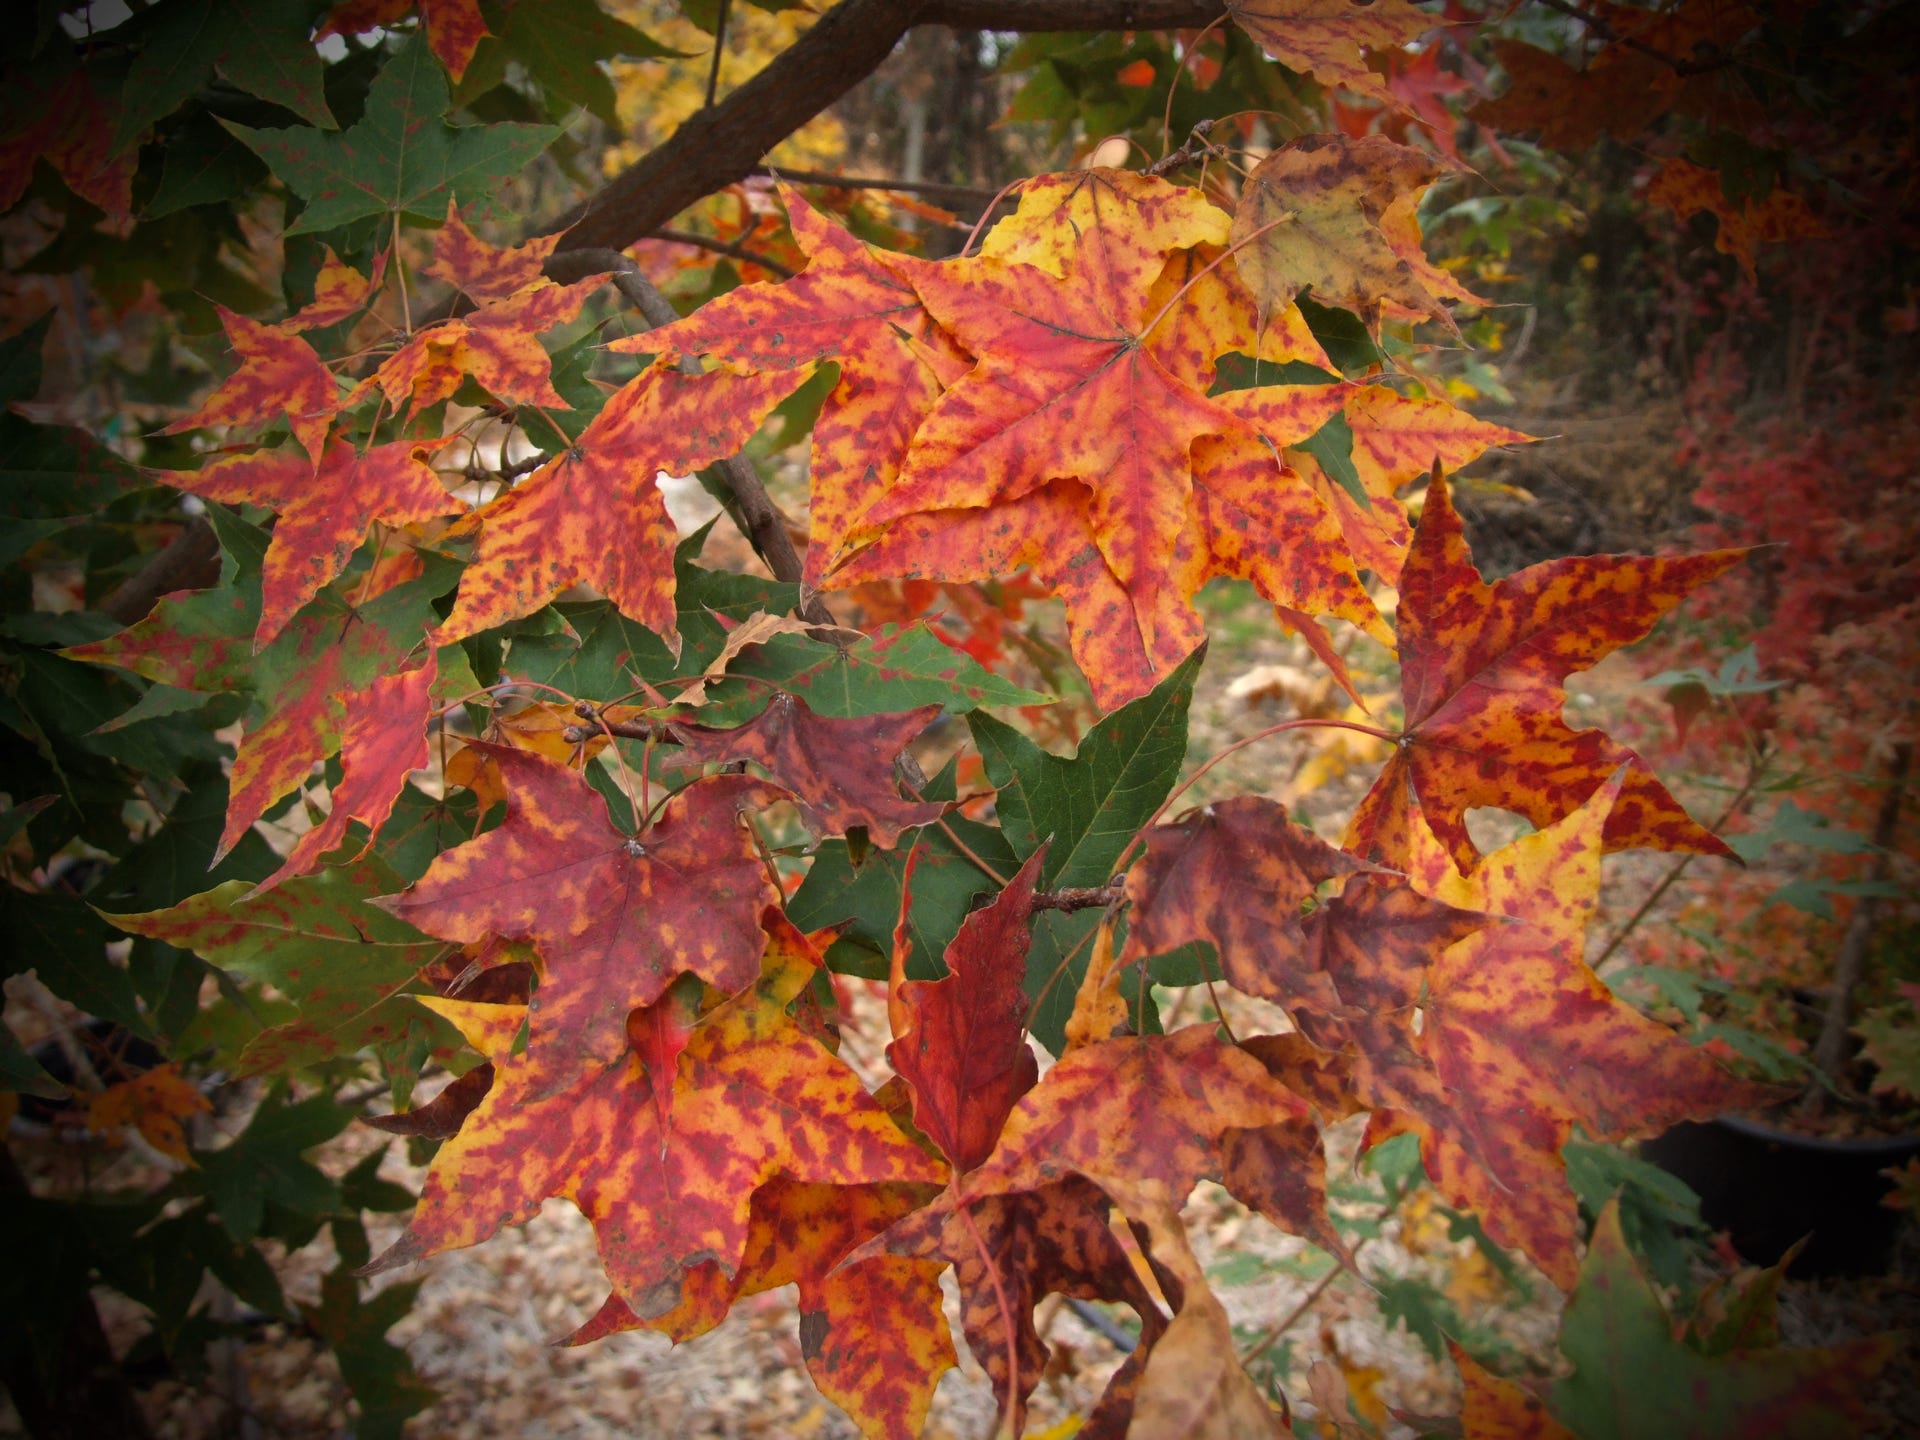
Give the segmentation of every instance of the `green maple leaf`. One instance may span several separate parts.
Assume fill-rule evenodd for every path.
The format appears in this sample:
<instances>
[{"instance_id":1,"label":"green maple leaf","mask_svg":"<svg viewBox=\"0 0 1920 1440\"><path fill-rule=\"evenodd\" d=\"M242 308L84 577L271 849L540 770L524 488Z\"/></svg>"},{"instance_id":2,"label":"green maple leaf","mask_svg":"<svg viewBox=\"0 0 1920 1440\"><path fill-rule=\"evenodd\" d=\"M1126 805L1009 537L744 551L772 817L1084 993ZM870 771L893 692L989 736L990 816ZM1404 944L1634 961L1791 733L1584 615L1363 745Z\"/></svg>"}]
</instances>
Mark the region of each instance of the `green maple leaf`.
<instances>
[{"instance_id":1,"label":"green maple leaf","mask_svg":"<svg viewBox=\"0 0 1920 1440\"><path fill-rule=\"evenodd\" d=\"M137 22L143 46L129 69L122 94L122 110L114 144L117 152L204 86L215 71L241 90L292 110L315 125L332 131L338 127L324 97L323 64L310 39L313 5L307 0L254 0L243 6L215 0L171 0L143 13Z\"/></svg>"},{"instance_id":2,"label":"green maple leaf","mask_svg":"<svg viewBox=\"0 0 1920 1440\"><path fill-rule=\"evenodd\" d=\"M331 133L310 127L264 130L228 123L229 130L258 154L281 181L307 201L307 208L285 234L326 230L372 215L397 214L437 222L445 215L449 194L458 199L487 193L538 155L560 134L559 127L512 124L454 127L443 121L450 98L445 77L422 37L413 37L387 63L371 85L362 118L345 132Z\"/></svg>"},{"instance_id":3,"label":"green maple leaf","mask_svg":"<svg viewBox=\"0 0 1920 1440\"><path fill-rule=\"evenodd\" d=\"M291 880L267 895L252 898L247 881L230 881L164 910L107 917L120 929L194 951L213 964L274 986L300 1006L298 1018L255 1035L239 1059L248 1074L282 1073L371 1047L396 1055L419 1039L451 1051L459 1042L443 1023L402 997L423 966L440 956L447 947L365 901L398 886L398 876L372 857Z\"/></svg>"},{"instance_id":4,"label":"green maple leaf","mask_svg":"<svg viewBox=\"0 0 1920 1440\"><path fill-rule=\"evenodd\" d=\"M1626 1245L1615 1201L1600 1215L1580 1277L1563 1316L1560 1345L1573 1371L1552 1385L1547 1406L1581 1440L1629 1440L1654 1434L1688 1440L1733 1440L1762 1434L1782 1440L1832 1440L1863 1433L1865 1383L1889 1361L1897 1349L1897 1338L1885 1334L1821 1349L1754 1348L1707 1355L1676 1339L1672 1319Z\"/></svg>"}]
</instances>

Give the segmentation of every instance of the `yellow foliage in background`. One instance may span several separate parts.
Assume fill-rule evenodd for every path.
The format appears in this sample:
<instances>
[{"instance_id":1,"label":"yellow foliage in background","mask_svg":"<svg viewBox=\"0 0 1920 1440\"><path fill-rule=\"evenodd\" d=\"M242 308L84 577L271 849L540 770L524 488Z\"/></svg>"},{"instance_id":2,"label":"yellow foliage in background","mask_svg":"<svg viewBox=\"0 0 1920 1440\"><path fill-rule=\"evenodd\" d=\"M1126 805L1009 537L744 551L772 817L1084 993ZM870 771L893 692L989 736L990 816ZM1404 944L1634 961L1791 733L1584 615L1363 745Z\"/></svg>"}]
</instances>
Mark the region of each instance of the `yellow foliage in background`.
<instances>
[{"instance_id":1,"label":"yellow foliage in background","mask_svg":"<svg viewBox=\"0 0 1920 1440\"><path fill-rule=\"evenodd\" d=\"M608 11L690 58L636 61L614 60L609 65L622 132L601 156L602 171L610 177L632 165L703 107L712 61L712 38L683 16L675 0L610 0ZM718 94L721 99L792 46L818 17L804 9L770 13L746 4L730 5ZM846 128L832 115L822 115L801 128L769 153L769 163L804 169L828 168L838 163L847 148Z\"/></svg>"}]
</instances>

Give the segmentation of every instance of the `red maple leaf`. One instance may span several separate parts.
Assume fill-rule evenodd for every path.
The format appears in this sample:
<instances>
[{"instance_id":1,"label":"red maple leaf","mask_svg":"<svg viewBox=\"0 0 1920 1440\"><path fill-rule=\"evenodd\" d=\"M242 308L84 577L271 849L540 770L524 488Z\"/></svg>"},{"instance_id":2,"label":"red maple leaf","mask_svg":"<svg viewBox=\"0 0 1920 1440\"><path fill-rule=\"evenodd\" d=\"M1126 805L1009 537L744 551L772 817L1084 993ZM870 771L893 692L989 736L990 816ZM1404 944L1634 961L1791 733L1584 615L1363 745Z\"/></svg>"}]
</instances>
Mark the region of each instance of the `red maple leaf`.
<instances>
[{"instance_id":1,"label":"red maple leaf","mask_svg":"<svg viewBox=\"0 0 1920 1440\"><path fill-rule=\"evenodd\" d=\"M1004 1414L1013 1398L1014 1433L1019 1433L1027 1399L1046 1371L1052 1353L1033 1325L1033 1309L1048 1293L1129 1305L1141 1319L1141 1343L1114 1376L1078 1434L1118 1439L1126 1433L1139 1376L1167 1321L1108 1223L1111 1201L1097 1186L1074 1175L1021 1193L962 1199L949 1191L851 1253L850 1264L875 1256L934 1257L953 1266L961 1297L960 1315L970 1349L990 1378Z\"/></svg>"},{"instance_id":2,"label":"red maple leaf","mask_svg":"<svg viewBox=\"0 0 1920 1440\"><path fill-rule=\"evenodd\" d=\"M1436 474L1401 579L1397 623L1406 714L1404 736L1348 826L1347 847L1398 865L1412 853L1406 814L1416 804L1463 871L1479 858L1465 828L1463 813L1476 805L1510 808L1543 828L1576 809L1623 764L1629 767L1619 801L1606 823L1609 850L1640 846L1729 856L1728 847L1688 816L1638 755L1599 730L1574 731L1562 718L1565 677L1644 635L1688 594L1735 565L1745 552L1725 550L1680 557L1596 556L1551 560L1488 585L1474 566L1445 482Z\"/></svg>"},{"instance_id":3,"label":"red maple leaf","mask_svg":"<svg viewBox=\"0 0 1920 1440\"><path fill-rule=\"evenodd\" d=\"M425 459L447 441L395 441L361 453L344 439L330 442L317 469L307 457L287 447L215 459L197 472L151 472L166 484L224 503L254 503L279 513L262 573L262 610L254 641L257 650L272 642L299 610L342 573L374 523L402 526L465 510L465 505L451 494Z\"/></svg>"},{"instance_id":4,"label":"red maple leaf","mask_svg":"<svg viewBox=\"0 0 1920 1440\"><path fill-rule=\"evenodd\" d=\"M1024 986L1034 886L1048 846L1042 844L990 904L968 915L943 954L949 973L938 981L906 981L912 877L919 852L910 855L902 881L901 916L895 931L888 999L893 1038L886 1049L889 1062L913 1092L913 1120L960 1173L976 1168L991 1152L1013 1104L1037 1081L1037 1062L1024 1034L1029 1005Z\"/></svg>"},{"instance_id":5,"label":"red maple leaf","mask_svg":"<svg viewBox=\"0 0 1920 1440\"><path fill-rule=\"evenodd\" d=\"M311 345L290 329L288 323L268 325L217 306L230 346L241 362L238 368L207 397L196 411L162 429L161 434L174 434L211 425L244 425L284 415L294 435L318 464L329 426L341 403L336 381Z\"/></svg>"},{"instance_id":6,"label":"red maple leaf","mask_svg":"<svg viewBox=\"0 0 1920 1440\"><path fill-rule=\"evenodd\" d=\"M627 1013L658 1001L677 975L692 973L730 994L752 984L765 943L760 910L780 899L740 818L743 809L770 804L784 793L763 781L735 775L698 780L675 794L642 833L630 837L614 827L598 794L578 773L512 746L471 745L498 769L509 811L500 827L442 854L411 889L382 903L427 933L469 944L490 935L534 942L548 968L533 1011L533 1048L560 1048L600 1062L629 1051Z\"/></svg>"}]
</instances>

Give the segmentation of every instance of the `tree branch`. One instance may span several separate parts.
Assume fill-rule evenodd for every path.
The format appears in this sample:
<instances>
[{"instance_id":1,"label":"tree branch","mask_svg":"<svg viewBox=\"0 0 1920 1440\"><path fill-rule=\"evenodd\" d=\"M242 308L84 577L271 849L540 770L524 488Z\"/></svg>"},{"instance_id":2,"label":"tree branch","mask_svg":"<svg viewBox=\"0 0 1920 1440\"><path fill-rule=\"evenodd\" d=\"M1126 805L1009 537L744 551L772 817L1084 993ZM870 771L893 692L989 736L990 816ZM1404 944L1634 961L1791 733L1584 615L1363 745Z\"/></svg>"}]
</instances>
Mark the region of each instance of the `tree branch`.
<instances>
[{"instance_id":1,"label":"tree branch","mask_svg":"<svg viewBox=\"0 0 1920 1440\"><path fill-rule=\"evenodd\" d=\"M719 103L692 115L672 136L550 227L565 230L560 249L623 249L655 231L693 203L754 173L771 149L871 74L915 25L936 24L956 29L1039 30L1171 29L1206 26L1222 16L1223 0L842 0L789 49Z\"/></svg>"},{"instance_id":2,"label":"tree branch","mask_svg":"<svg viewBox=\"0 0 1920 1440\"><path fill-rule=\"evenodd\" d=\"M790 583L801 582L802 566L782 516L772 502L752 464L738 455L715 465L736 501L748 538L778 580ZM576 249L555 253L543 268L556 283L570 283L596 273L611 272L615 286L639 311L651 329L674 323L679 317L671 304L629 258L616 250ZM817 597L803 590L797 613L813 624L832 625L834 619ZM684 357L678 366L685 374L701 374L699 362Z\"/></svg>"},{"instance_id":3,"label":"tree branch","mask_svg":"<svg viewBox=\"0 0 1920 1440\"><path fill-rule=\"evenodd\" d=\"M751 250L741 243L723 240L694 232L662 227L654 231L650 238L656 241L687 246L734 258L759 267L783 279L792 278L796 272L784 263Z\"/></svg>"}]
</instances>

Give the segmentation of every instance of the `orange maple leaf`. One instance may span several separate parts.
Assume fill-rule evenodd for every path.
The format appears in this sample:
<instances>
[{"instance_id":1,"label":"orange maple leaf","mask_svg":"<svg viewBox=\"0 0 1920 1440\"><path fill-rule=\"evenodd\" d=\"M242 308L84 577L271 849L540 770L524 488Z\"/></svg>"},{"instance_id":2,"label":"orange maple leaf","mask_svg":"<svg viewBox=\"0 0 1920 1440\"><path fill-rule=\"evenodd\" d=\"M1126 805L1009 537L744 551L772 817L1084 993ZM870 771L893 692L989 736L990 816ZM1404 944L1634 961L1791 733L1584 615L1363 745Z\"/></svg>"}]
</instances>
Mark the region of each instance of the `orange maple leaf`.
<instances>
[{"instance_id":1,"label":"orange maple leaf","mask_svg":"<svg viewBox=\"0 0 1920 1440\"><path fill-rule=\"evenodd\" d=\"M822 217L797 192L783 185L780 190L796 240L809 258L805 270L785 283L740 286L673 325L612 343L613 351L673 357L707 355L756 371L803 369L830 358L838 362L841 373L814 426L810 464L810 540L804 579L819 585L872 502L891 485L912 435L942 390L967 370L970 361L929 317L912 282L926 262L878 251Z\"/></svg>"},{"instance_id":2,"label":"orange maple leaf","mask_svg":"<svg viewBox=\"0 0 1920 1440\"><path fill-rule=\"evenodd\" d=\"M532 1044L516 1054L515 1036L529 1019L528 1007L427 999L422 1002L454 1023L495 1067L490 1089L434 1159L412 1221L400 1240L368 1268L377 1271L482 1241L504 1226L527 1220L550 1195L570 1198L594 1224L601 1258L616 1295L639 1318L659 1317L681 1303L689 1274L710 1261L729 1277L742 1268L754 1191L777 1176L836 1185L938 1181L942 1167L900 1132L847 1066L799 1028L787 1008L818 972L819 954L776 910L765 914L771 940L759 981L701 1018L673 1063L671 1125L662 1124L653 1102L654 1085L639 1055L627 1046L583 1057L570 1045Z\"/></svg>"},{"instance_id":3,"label":"orange maple leaf","mask_svg":"<svg viewBox=\"0 0 1920 1440\"><path fill-rule=\"evenodd\" d=\"M1629 774L1605 827L1608 850L1638 846L1721 855L1733 853L1685 812L1638 755L1599 730L1574 731L1562 718L1565 676L1642 637L1688 594L1738 563L1744 552L1725 550L1680 557L1590 556L1548 561L1488 585L1475 568L1444 480L1437 474L1427 493L1422 520L1401 576L1397 624L1406 715L1404 735L1349 825L1345 844L1355 852L1402 865L1412 851L1407 815L1415 803L1462 870L1469 872L1479 857L1465 829L1464 812L1477 805L1510 808L1543 827L1572 812L1625 763Z\"/></svg>"},{"instance_id":4,"label":"orange maple leaf","mask_svg":"<svg viewBox=\"0 0 1920 1440\"><path fill-rule=\"evenodd\" d=\"M510 295L457 318L416 332L347 398L350 406L376 385L395 409L406 399L408 421L427 406L451 397L468 374L501 403L569 409L570 405L552 386L550 356L535 336L574 320L588 297L607 277L598 274L564 287L541 276Z\"/></svg>"},{"instance_id":5,"label":"orange maple leaf","mask_svg":"<svg viewBox=\"0 0 1920 1440\"><path fill-rule=\"evenodd\" d=\"M617 392L574 443L515 488L475 513L482 531L453 611L437 635L443 645L531 613L574 584L595 585L626 614L678 645L672 557L677 535L656 483L658 473L687 474L738 451L777 404L805 381L805 370L748 376L721 370L690 376L656 364Z\"/></svg>"},{"instance_id":6,"label":"orange maple leaf","mask_svg":"<svg viewBox=\"0 0 1920 1440\"><path fill-rule=\"evenodd\" d=\"M1418 1117L1429 1171L1452 1200L1478 1212L1491 1235L1526 1252L1564 1289L1575 1280L1580 1222L1560 1155L1576 1124L1597 1140L1618 1140L1658 1132L1683 1119L1700 1119L1770 1099L1764 1089L1735 1081L1707 1053L1615 998L1584 962L1586 928L1596 906L1607 817L1624 788L1617 774L1570 816L1493 852L1466 877L1416 815L1408 876L1421 891L1450 904L1501 918L1435 954L1425 974L1419 1047L1451 1094L1443 1113ZM1476 1132L1484 1166L1467 1164L1454 1136L1463 1128Z\"/></svg>"},{"instance_id":7,"label":"orange maple leaf","mask_svg":"<svg viewBox=\"0 0 1920 1440\"><path fill-rule=\"evenodd\" d=\"M174 434L215 424L243 425L284 415L293 433L316 463L320 462L328 429L341 404L336 380L312 347L285 324L267 325L218 306L218 311L230 345L241 361L239 368L213 391L193 413L163 428L161 434Z\"/></svg>"},{"instance_id":8,"label":"orange maple leaf","mask_svg":"<svg viewBox=\"0 0 1920 1440\"><path fill-rule=\"evenodd\" d=\"M536 1003L531 1047L560 1049L601 1063L628 1050L627 1013L657 1002L677 975L691 972L730 994L752 983L766 942L759 923L761 909L780 899L740 818L743 809L783 799L784 791L748 776L726 775L699 780L675 794L642 833L630 837L614 827L598 794L580 775L534 754L509 747L476 743L469 746L497 766L509 810L501 826L442 854L410 890L382 902L392 913L441 938L471 943L492 935L535 943L548 969Z\"/></svg>"},{"instance_id":9,"label":"orange maple leaf","mask_svg":"<svg viewBox=\"0 0 1920 1440\"><path fill-rule=\"evenodd\" d=\"M451 494L425 459L447 441L400 440L359 452L349 442L337 438L328 444L318 467L298 451L282 448L217 458L196 472L152 472L156 480L222 503L252 503L278 511L279 516L263 567L261 616L253 639L256 651L273 641L302 607L342 573L374 523L401 526L463 511L466 505Z\"/></svg>"},{"instance_id":10,"label":"orange maple leaf","mask_svg":"<svg viewBox=\"0 0 1920 1440\"><path fill-rule=\"evenodd\" d=\"M1726 195L1719 174L1676 157L1666 161L1648 186L1647 199L1668 209L1683 220L1703 210L1714 215L1717 221L1716 250L1736 258L1750 281L1756 280L1755 255L1759 245L1827 234L1826 229L1801 197L1777 187L1761 200L1732 200Z\"/></svg>"},{"instance_id":11,"label":"orange maple leaf","mask_svg":"<svg viewBox=\"0 0 1920 1440\"><path fill-rule=\"evenodd\" d=\"M1325 87L1342 87L1397 108L1402 102L1366 63L1364 51L1396 51L1417 40L1444 17L1417 9L1409 0L1289 0L1227 0L1227 9L1238 25L1268 53L1290 68L1307 73Z\"/></svg>"},{"instance_id":12,"label":"orange maple leaf","mask_svg":"<svg viewBox=\"0 0 1920 1440\"><path fill-rule=\"evenodd\" d=\"M369 275L365 275L339 259L330 246L323 246L324 260L314 282L315 299L281 324L281 329L289 332L320 328L340 323L363 310L382 286L390 249L376 251Z\"/></svg>"},{"instance_id":13,"label":"orange maple leaf","mask_svg":"<svg viewBox=\"0 0 1920 1440\"><path fill-rule=\"evenodd\" d=\"M1453 328L1452 316L1440 302L1441 293L1464 294L1450 278L1426 261L1412 207L1439 171L1432 156L1374 135L1357 140L1324 134L1301 137L1274 151L1255 168L1244 187L1233 222L1234 262L1265 317L1282 310L1309 288L1316 302L1353 310L1377 338L1384 308L1394 306Z\"/></svg>"},{"instance_id":14,"label":"orange maple leaf","mask_svg":"<svg viewBox=\"0 0 1920 1440\"><path fill-rule=\"evenodd\" d=\"M560 234L541 236L517 246L497 247L475 235L460 215L455 201L450 198L445 222L434 238L433 257L423 268L425 273L447 281L479 304L504 300L543 279L543 268L560 240Z\"/></svg>"},{"instance_id":15,"label":"orange maple leaf","mask_svg":"<svg viewBox=\"0 0 1920 1440\"><path fill-rule=\"evenodd\" d=\"M177 1064L168 1063L153 1068L87 1096L86 1129L97 1135L132 1127L159 1152L184 1164L191 1164L184 1125L196 1114L211 1113L212 1105L198 1087L182 1075Z\"/></svg>"}]
</instances>

